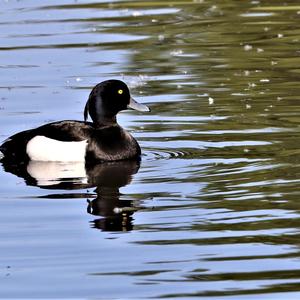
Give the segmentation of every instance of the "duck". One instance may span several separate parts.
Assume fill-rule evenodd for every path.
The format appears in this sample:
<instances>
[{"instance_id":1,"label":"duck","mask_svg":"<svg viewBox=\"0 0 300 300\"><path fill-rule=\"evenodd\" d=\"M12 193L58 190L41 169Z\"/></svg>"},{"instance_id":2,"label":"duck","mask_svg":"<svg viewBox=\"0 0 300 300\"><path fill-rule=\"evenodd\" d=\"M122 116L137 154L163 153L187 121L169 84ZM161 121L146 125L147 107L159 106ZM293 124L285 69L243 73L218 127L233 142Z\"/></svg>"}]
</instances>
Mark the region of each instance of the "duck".
<instances>
[{"instance_id":1,"label":"duck","mask_svg":"<svg viewBox=\"0 0 300 300\"><path fill-rule=\"evenodd\" d=\"M124 110L131 109L143 112L150 112L149 106L139 103L131 97L128 86L122 81L115 79L111 79L99 83L91 90L84 109L84 121L72 120L65 120L48 123L36 128L23 131L15 134L6 139L0 147L2 155L1 161L12 161L14 164L19 163L28 163L29 161L82 162L89 164L100 162L110 162L141 158L141 149L135 138L118 124L117 119L117 114ZM90 116L92 122L88 121L88 116Z\"/></svg>"}]
</instances>

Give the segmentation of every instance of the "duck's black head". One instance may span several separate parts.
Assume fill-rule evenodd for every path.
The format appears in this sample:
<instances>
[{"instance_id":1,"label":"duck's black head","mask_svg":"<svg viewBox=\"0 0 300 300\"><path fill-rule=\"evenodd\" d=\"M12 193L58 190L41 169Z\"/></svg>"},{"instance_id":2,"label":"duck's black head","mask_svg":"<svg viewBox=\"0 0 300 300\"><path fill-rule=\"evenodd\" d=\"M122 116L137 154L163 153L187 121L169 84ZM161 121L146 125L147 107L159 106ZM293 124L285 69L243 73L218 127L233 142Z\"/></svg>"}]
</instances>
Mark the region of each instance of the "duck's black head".
<instances>
[{"instance_id":1,"label":"duck's black head","mask_svg":"<svg viewBox=\"0 0 300 300\"><path fill-rule=\"evenodd\" d=\"M108 80L100 83L95 86L90 93L89 98L86 104L84 112L84 116L85 122L89 114L95 124L99 125L112 124L116 122L116 117L117 113L123 110L130 108L140 111L151 111L148 107L142 104L136 102L130 95L129 89L125 83L119 80Z\"/></svg>"}]
</instances>

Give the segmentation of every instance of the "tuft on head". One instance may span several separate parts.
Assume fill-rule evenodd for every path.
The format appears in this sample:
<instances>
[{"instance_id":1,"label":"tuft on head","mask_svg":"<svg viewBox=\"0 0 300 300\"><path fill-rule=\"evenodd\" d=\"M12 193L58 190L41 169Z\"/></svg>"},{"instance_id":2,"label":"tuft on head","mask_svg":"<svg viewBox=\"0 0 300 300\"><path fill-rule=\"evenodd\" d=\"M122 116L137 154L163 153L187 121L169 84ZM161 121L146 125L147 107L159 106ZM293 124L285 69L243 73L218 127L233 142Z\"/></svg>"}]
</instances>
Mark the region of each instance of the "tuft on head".
<instances>
[{"instance_id":1,"label":"tuft on head","mask_svg":"<svg viewBox=\"0 0 300 300\"><path fill-rule=\"evenodd\" d=\"M84 121L86 122L88 118L89 110L89 98L85 106L84 111Z\"/></svg>"}]
</instances>

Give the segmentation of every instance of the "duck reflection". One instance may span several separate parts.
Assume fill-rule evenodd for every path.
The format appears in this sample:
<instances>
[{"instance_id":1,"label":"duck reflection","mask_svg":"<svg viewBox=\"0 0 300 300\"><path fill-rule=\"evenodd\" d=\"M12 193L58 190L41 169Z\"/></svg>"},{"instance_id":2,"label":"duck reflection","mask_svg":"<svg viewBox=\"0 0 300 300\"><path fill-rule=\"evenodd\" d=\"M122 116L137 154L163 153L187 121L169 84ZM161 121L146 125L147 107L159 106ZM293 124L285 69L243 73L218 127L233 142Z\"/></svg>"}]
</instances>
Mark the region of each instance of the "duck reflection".
<instances>
[{"instance_id":1,"label":"duck reflection","mask_svg":"<svg viewBox=\"0 0 300 300\"><path fill-rule=\"evenodd\" d=\"M87 213L98 216L104 216L105 218L96 219L92 223L92 227L108 231L128 231L133 229L132 220L132 215L137 209L132 204L133 200L120 200L120 195L119 188L127 185L131 182L133 174L137 173L139 166L139 162L135 161L126 161L122 162L118 162L101 164L91 169L88 168L89 178L95 181L91 183L96 186L97 198L88 201Z\"/></svg>"},{"instance_id":2,"label":"duck reflection","mask_svg":"<svg viewBox=\"0 0 300 300\"><path fill-rule=\"evenodd\" d=\"M68 163L31 161L27 164L19 165L14 165L13 163L1 161L5 171L12 173L24 179L27 185L37 186L44 189L55 189L72 190L92 188L97 187L95 188L96 198L87 200L87 212L92 215L101 217L91 222L91 227L100 229L104 231L128 231L133 229L133 220L132 215L137 209L133 207L133 201L120 199L122 195L118 190L131 182L133 175L139 171L140 162L135 160L124 161L105 163L89 166L79 162ZM71 198L89 198L86 193L75 193L67 196ZM46 197L66 198L66 194L59 194L47 196Z\"/></svg>"}]
</instances>

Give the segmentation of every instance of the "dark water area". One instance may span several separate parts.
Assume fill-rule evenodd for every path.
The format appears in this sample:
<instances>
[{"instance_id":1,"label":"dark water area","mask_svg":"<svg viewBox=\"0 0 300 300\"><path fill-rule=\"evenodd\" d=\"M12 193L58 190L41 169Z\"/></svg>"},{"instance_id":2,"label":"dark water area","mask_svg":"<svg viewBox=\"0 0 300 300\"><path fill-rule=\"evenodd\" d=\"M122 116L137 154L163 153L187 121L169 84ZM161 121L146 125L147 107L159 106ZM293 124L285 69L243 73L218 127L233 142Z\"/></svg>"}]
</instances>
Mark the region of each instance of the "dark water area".
<instances>
[{"instance_id":1,"label":"dark water area","mask_svg":"<svg viewBox=\"0 0 300 300\"><path fill-rule=\"evenodd\" d=\"M208 0L190 1L70 1L0 0L0 141L14 133L52 121L67 119L83 120L83 108L91 88L100 81L112 78L124 80L130 87L134 98L151 107L151 113L124 112L119 115L119 123L133 134L140 143L143 153L141 164L130 162L97 165L87 170L81 163L68 164L32 162L26 166L0 166L0 298L77 298L100 299L186 298L219 299L298 299L300 295L300 225L299 214L300 150L299 146L300 102L300 6L298 1L214 1Z\"/></svg>"}]
</instances>

